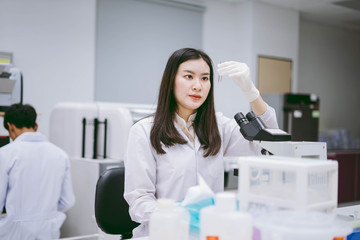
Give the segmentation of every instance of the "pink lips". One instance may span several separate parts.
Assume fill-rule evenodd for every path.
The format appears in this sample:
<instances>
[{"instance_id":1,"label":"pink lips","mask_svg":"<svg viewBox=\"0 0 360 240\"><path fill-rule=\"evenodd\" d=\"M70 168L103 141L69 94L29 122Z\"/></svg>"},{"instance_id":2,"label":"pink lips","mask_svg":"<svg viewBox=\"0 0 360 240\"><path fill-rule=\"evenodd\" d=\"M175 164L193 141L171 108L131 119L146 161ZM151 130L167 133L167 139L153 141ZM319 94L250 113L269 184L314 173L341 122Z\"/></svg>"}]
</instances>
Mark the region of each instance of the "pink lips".
<instances>
[{"instance_id":1,"label":"pink lips","mask_svg":"<svg viewBox=\"0 0 360 240\"><path fill-rule=\"evenodd\" d=\"M195 100L200 100L201 98L201 96L199 95L190 95L191 98Z\"/></svg>"}]
</instances>

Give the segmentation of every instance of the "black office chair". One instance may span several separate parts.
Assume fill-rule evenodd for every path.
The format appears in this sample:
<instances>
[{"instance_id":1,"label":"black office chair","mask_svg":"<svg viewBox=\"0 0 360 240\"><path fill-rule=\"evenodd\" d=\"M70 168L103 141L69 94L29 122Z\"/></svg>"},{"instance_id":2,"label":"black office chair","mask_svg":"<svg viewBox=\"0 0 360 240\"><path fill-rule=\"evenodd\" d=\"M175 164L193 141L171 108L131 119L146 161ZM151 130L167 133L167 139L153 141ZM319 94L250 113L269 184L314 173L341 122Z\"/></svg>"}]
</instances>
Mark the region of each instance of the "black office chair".
<instances>
[{"instance_id":1,"label":"black office chair","mask_svg":"<svg viewBox=\"0 0 360 240\"><path fill-rule=\"evenodd\" d=\"M97 224L102 231L108 234L121 234L123 239L128 239L132 237L132 230L140 224L132 221L128 211L129 207L123 196L124 190L124 177L125 171L124 167L117 167L115 168L107 169L99 178L96 186L95 203L95 216Z\"/></svg>"}]
</instances>

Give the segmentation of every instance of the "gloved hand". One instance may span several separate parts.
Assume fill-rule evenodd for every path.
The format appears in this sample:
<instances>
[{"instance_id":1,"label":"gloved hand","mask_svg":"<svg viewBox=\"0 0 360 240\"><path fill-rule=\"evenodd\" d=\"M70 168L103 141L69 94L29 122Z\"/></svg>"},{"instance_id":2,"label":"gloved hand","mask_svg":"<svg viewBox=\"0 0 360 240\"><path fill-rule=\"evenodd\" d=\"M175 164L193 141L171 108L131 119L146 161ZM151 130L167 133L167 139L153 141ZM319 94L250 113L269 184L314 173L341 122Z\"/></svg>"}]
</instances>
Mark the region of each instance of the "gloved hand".
<instances>
[{"instance_id":1,"label":"gloved hand","mask_svg":"<svg viewBox=\"0 0 360 240\"><path fill-rule=\"evenodd\" d=\"M240 87L243 92L244 95L249 102L253 101L260 95L258 90L253 83L250 77L250 71L247 65L248 64L232 61L228 61L223 63L218 64L218 71L219 75L226 75L232 78L236 84Z\"/></svg>"}]
</instances>

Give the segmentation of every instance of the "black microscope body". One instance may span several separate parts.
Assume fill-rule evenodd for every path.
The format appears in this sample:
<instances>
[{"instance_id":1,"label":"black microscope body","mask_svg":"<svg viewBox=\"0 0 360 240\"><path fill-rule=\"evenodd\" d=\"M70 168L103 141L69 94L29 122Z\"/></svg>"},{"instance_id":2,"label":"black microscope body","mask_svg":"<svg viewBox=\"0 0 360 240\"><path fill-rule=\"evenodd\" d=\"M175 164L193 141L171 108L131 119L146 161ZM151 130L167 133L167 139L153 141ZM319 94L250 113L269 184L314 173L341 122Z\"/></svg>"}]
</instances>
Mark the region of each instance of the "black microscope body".
<instances>
[{"instance_id":1,"label":"black microscope body","mask_svg":"<svg viewBox=\"0 0 360 240\"><path fill-rule=\"evenodd\" d=\"M240 112L235 115L234 117L236 121L240 127L240 131L244 138L250 141L256 140L261 141L291 141L291 135L286 132L279 129L270 129L266 127L262 120L258 117L251 111L245 115L246 117Z\"/></svg>"}]
</instances>

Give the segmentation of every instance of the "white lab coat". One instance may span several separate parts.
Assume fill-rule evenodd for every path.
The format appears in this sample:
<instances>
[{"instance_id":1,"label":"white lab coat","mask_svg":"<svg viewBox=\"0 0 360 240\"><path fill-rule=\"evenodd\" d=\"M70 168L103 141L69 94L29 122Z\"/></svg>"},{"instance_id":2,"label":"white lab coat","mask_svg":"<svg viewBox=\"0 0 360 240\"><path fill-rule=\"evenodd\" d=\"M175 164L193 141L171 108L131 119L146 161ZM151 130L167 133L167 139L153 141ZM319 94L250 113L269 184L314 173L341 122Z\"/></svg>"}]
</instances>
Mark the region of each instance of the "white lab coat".
<instances>
[{"instance_id":1,"label":"white lab coat","mask_svg":"<svg viewBox=\"0 0 360 240\"><path fill-rule=\"evenodd\" d=\"M167 154L158 155L151 145L150 140L150 133L153 121L152 117L141 120L132 126L129 134L128 145L125 160L125 188L124 197L129 205L129 212L132 220L142 224L133 231L134 237L140 237L148 234L148 223L151 213L156 209L156 198L170 198L180 202L185 196L187 189L192 186L197 185L197 177L198 173L202 176L211 189L216 193L224 190L224 169L223 156L259 155L261 150L259 146L246 140L239 131L239 127L234 119L229 119L219 112L216 116L222 143L219 153L215 156L203 157L204 152L196 135L194 144L189 141L187 144L177 144L171 147L166 147L162 145ZM268 106L267 111L260 117L268 128L278 128L274 109ZM176 123L175 126L184 139L188 139Z\"/></svg>"},{"instance_id":2,"label":"white lab coat","mask_svg":"<svg viewBox=\"0 0 360 240\"><path fill-rule=\"evenodd\" d=\"M15 141L0 148L0 210L5 205L7 214L0 217L0 239L46 239L46 240L59 238L60 234L60 228L66 217L64 212L74 205L75 201L70 174L70 163L67 154L62 150L53 144L47 141L43 134L32 132L25 132L16 138Z\"/></svg>"}]
</instances>

